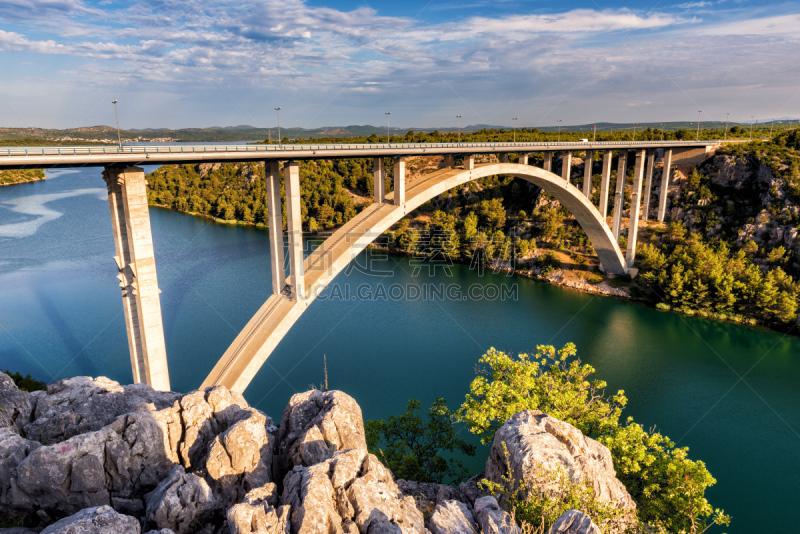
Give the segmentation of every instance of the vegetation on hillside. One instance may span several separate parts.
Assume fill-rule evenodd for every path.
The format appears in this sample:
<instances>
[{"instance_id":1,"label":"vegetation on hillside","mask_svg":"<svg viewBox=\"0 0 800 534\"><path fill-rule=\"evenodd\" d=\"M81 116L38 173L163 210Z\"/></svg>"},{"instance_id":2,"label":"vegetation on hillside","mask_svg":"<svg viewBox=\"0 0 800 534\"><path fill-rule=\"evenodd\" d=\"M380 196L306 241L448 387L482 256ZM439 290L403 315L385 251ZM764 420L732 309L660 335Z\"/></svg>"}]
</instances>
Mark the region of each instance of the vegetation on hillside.
<instances>
[{"instance_id":1,"label":"vegetation on hillside","mask_svg":"<svg viewBox=\"0 0 800 534\"><path fill-rule=\"evenodd\" d=\"M47 390L47 383L36 379L32 378L30 374L24 376L17 372L13 372L6 370L2 370L2 372L8 375L14 382L17 387L22 391L31 392L39 390Z\"/></svg>"},{"instance_id":2,"label":"vegetation on hillside","mask_svg":"<svg viewBox=\"0 0 800 534\"><path fill-rule=\"evenodd\" d=\"M21 183L44 180L46 176L43 170L39 169L22 169L18 170L0 170L0 186Z\"/></svg>"},{"instance_id":3,"label":"vegetation on hillside","mask_svg":"<svg viewBox=\"0 0 800 534\"><path fill-rule=\"evenodd\" d=\"M629 417L623 421L622 412L628 402L623 390L611 395L605 393L606 383L594 377L595 368L578 360L574 344L569 344L557 351L553 346L538 346L535 354L511 355L492 349L481 357L477 375L470 385L470 391L459 411L450 414L452 423L462 422L487 445L492 443L496 432L510 416L525 410L538 410L568 423L609 448L617 475L637 505L637 515L644 531L696 534L713 524L728 524L730 519L722 510L714 509L705 496L706 489L716 483L703 462L689 459L687 447L679 447L666 436L654 430L647 430ZM557 473L551 473L564 492L558 496L535 494L526 500L506 487L506 507L516 507L517 519L535 525L550 522L578 502L599 515L598 519L606 522L613 511L602 507L582 485L569 484ZM428 431L432 428L441 435L442 428L406 424L403 418L391 417L384 421L367 423L373 427L380 426L393 449L406 451L401 461L407 464L420 465L434 461L446 447L435 447L438 442ZM433 443L433 448L416 448L409 444L420 442ZM380 454L376 441L369 443L372 452ZM396 469L398 462L389 462L390 469ZM437 408L439 415L446 409L443 404ZM505 490L495 485L493 491Z\"/></svg>"}]
</instances>

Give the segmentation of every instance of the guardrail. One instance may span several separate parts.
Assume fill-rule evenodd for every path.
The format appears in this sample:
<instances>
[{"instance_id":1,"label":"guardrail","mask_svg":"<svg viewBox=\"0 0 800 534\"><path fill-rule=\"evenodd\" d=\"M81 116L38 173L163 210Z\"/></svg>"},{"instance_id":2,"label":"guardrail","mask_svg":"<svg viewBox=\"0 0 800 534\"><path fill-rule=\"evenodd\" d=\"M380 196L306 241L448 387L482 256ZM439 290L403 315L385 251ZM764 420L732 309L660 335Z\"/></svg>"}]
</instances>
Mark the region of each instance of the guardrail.
<instances>
[{"instance_id":1,"label":"guardrail","mask_svg":"<svg viewBox=\"0 0 800 534\"><path fill-rule=\"evenodd\" d=\"M714 141L623 141L583 142L531 142L509 143L395 143L361 144L291 145L178 145L156 146L110 146L96 147L90 146L54 147L14 147L0 148L0 157L49 156L103 156L149 154L211 154L234 153L262 153L267 154L272 152L349 151L434 149L484 149L488 148L516 150L535 150L582 147L588 148L609 147L631 147L635 146L650 147L666 147L671 145L688 146L707 146L711 144L720 144L722 140Z\"/></svg>"}]
</instances>

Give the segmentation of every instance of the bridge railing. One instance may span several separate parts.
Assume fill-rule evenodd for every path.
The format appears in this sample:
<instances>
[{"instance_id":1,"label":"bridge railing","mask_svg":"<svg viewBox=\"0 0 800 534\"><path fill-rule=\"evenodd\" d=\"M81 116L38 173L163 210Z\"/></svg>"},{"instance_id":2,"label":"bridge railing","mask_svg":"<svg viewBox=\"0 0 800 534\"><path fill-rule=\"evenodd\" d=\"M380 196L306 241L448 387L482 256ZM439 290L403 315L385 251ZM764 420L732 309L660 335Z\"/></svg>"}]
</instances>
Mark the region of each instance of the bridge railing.
<instances>
[{"instance_id":1,"label":"bridge railing","mask_svg":"<svg viewBox=\"0 0 800 534\"><path fill-rule=\"evenodd\" d=\"M262 152L266 154L271 152L344 151L425 149L446 149L495 148L501 151L527 150L531 151L553 149L598 148L616 146L666 147L671 145L692 146L703 146L722 142L718 141L629 141L573 142L464 143L391 143L357 144L281 145L180 145L106 146L98 147L88 146L28 147L10 147L0 148L0 156L66 156L107 155L221 153L240 152Z\"/></svg>"}]
</instances>

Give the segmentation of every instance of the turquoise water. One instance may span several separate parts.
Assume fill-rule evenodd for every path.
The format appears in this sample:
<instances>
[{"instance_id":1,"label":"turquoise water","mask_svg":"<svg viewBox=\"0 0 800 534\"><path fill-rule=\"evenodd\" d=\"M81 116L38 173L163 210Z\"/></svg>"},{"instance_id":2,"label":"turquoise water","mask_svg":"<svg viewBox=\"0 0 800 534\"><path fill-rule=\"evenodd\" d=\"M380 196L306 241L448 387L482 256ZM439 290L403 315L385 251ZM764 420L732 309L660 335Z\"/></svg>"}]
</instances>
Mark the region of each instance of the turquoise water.
<instances>
[{"instance_id":1,"label":"turquoise water","mask_svg":"<svg viewBox=\"0 0 800 534\"><path fill-rule=\"evenodd\" d=\"M406 257L390 256L382 260L360 256L362 266L336 279L343 296L363 285L373 295L393 284L457 284L461 287L516 284L518 300L343 300L329 297L313 303L268 360L245 394L249 402L278 419L290 395L323 382L323 354L327 355L330 387L346 391L358 400L366 418L380 418L403 411L409 398L419 398L425 406L441 395L455 408L463 399L479 356L492 346L512 352L533 350L537 344L575 343L582 359L592 364L611 390L624 389L629 399L628 414L647 427L654 426L691 450L691 457L705 461L719 483L709 490L710 501L734 516L731 528L708 531L738 533L762 531L766 521L773 533L796 532L794 514L800 506L800 339L769 331L662 312L631 303L587 295L504 274L479 274L463 265L452 266L451 278L441 271L412 278L413 264ZM0 188L0 368L19 370L49 382L77 374L102 375L127 383L131 375L105 187L98 169L50 172L46 181ZM187 391L196 387L270 292L267 233L260 229L224 226L167 210L151 209L151 214L171 379L175 390ZM468 465L478 472L487 455L483 450Z\"/></svg>"}]
</instances>

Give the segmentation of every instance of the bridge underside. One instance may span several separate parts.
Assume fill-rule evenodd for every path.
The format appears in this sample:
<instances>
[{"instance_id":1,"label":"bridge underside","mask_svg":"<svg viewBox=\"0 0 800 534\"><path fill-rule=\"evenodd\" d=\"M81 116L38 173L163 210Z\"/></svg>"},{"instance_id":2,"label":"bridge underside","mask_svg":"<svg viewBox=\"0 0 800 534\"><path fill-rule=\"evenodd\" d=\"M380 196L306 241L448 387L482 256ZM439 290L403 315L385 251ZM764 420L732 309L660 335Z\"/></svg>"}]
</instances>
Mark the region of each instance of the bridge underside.
<instances>
[{"instance_id":1,"label":"bridge underside","mask_svg":"<svg viewBox=\"0 0 800 534\"><path fill-rule=\"evenodd\" d=\"M522 164L498 163L500 164L465 165L472 168L447 168L418 178L405 184L405 202L395 204L395 192L387 194L383 202L374 203L334 233L304 261L303 285L295 293L300 298L291 298L284 292L273 294L261 307L238 336L205 380L202 386L223 385L234 391L243 392L268 357L291 327L315 298L365 248L404 216L431 199L453 188L481 178L496 175L511 175L531 182L553 195L577 220L586 233L597 253L603 269L608 273L623 274L629 269L615 238L601 215L582 192L561 177L544 169ZM285 285L291 285L291 280L287 277Z\"/></svg>"}]
</instances>

